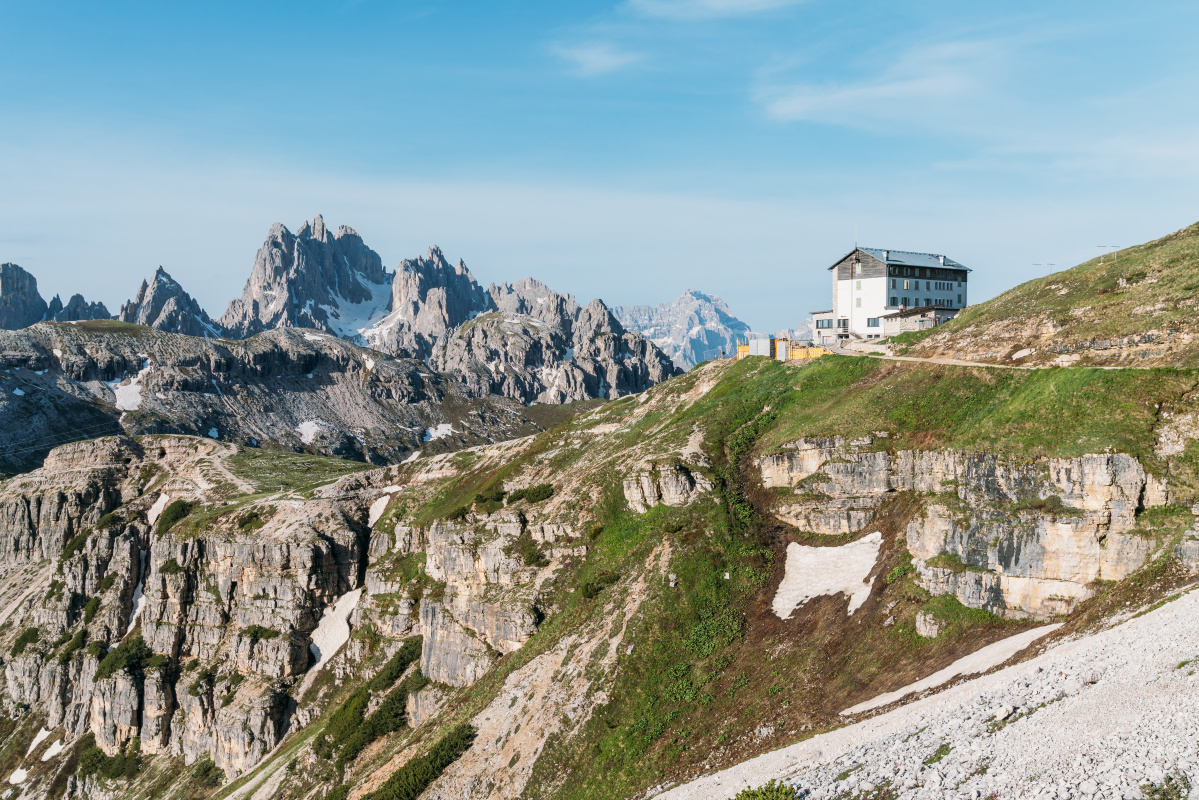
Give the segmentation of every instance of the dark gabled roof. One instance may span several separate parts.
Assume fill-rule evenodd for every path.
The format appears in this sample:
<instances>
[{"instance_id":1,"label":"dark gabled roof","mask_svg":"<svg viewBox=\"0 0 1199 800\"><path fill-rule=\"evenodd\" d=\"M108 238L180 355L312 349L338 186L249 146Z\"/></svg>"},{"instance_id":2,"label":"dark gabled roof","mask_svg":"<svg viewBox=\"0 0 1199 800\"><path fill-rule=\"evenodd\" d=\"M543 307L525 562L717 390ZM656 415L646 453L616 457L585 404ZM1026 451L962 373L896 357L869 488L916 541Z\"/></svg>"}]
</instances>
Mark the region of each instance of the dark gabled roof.
<instances>
[{"instance_id":1,"label":"dark gabled roof","mask_svg":"<svg viewBox=\"0 0 1199 800\"><path fill-rule=\"evenodd\" d=\"M890 265L947 268L960 269L969 272L973 270L947 257L937 254L875 248L858 247L843 256L827 269L830 270L854 253L859 251ZM940 262L944 257L944 263Z\"/></svg>"},{"instance_id":2,"label":"dark gabled roof","mask_svg":"<svg viewBox=\"0 0 1199 800\"><path fill-rule=\"evenodd\" d=\"M812 311L808 312L813 315L820 314L825 314L832 313L835 311L832 309L828 309L830 310Z\"/></svg>"}]
</instances>

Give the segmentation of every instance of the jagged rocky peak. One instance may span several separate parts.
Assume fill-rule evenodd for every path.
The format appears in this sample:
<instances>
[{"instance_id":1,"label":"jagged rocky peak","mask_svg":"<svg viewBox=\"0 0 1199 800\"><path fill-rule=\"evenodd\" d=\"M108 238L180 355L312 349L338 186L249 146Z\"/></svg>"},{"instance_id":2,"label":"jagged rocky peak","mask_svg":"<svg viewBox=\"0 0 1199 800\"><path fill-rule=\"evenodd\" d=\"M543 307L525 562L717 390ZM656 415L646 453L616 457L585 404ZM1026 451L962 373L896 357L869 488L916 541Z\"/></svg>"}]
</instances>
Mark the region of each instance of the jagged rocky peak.
<instances>
[{"instance_id":1,"label":"jagged rocky peak","mask_svg":"<svg viewBox=\"0 0 1199 800\"><path fill-rule=\"evenodd\" d=\"M0 328L11 330L24 328L44 319L48 308L46 303L38 291L36 278L18 265L11 263L0 264Z\"/></svg>"},{"instance_id":2,"label":"jagged rocky peak","mask_svg":"<svg viewBox=\"0 0 1199 800\"><path fill-rule=\"evenodd\" d=\"M160 265L149 282L143 281L134 299L123 303L117 318L125 322L149 326L164 331L202 337L221 336L220 328L200 306Z\"/></svg>"},{"instance_id":3,"label":"jagged rocky peak","mask_svg":"<svg viewBox=\"0 0 1199 800\"><path fill-rule=\"evenodd\" d=\"M579 315L580 307L572 295L560 295L544 284L532 278L525 278L514 283L489 286L488 292L496 309L508 314L517 315L521 314L533 317L554 325L565 326L568 332L574 319Z\"/></svg>"},{"instance_id":4,"label":"jagged rocky peak","mask_svg":"<svg viewBox=\"0 0 1199 800\"><path fill-rule=\"evenodd\" d=\"M582 308L569 296L558 295L530 278L511 286L492 287L490 297L498 300L499 310L478 316L453 332L431 360L437 368L457 375L478 391L512 397L527 403L564 403L599 397L614 398L643 391L677 374L678 370L660 349L637 333L627 332L599 298Z\"/></svg>"},{"instance_id":5,"label":"jagged rocky peak","mask_svg":"<svg viewBox=\"0 0 1199 800\"><path fill-rule=\"evenodd\" d=\"M293 234L279 222L273 225L264 244L256 256L252 272L240 299L233 300L217 324L234 336L245 337L276 327L304 327L324 330L354 341L364 341L363 331L383 317L389 309L391 277L384 268L380 256L368 247L353 229L343 225L331 234L321 215L305 223Z\"/></svg>"},{"instance_id":6,"label":"jagged rocky peak","mask_svg":"<svg viewBox=\"0 0 1199 800\"><path fill-rule=\"evenodd\" d=\"M45 319L61 322L71 322L87 320L108 319L113 317L102 302L88 303L81 294L73 294L65 307L57 294L48 305Z\"/></svg>"},{"instance_id":7,"label":"jagged rocky peak","mask_svg":"<svg viewBox=\"0 0 1199 800\"><path fill-rule=\"evenodd\" d=\"M438 247L431 247L424 258L406 259L400 263L392 282L390 313L363 334L372 347L399 355L424 359L430 357L436 344L442 341L451 330L477 315L492 309L493 305L488 295L479 285L462 260L452 266Z\"/></svg>"},{"instance_id":8,"label":"jagged rocky peak","mask_svg":"<svg viewBox=\"0 0 1199 800\"><path fill-rule=\"evenodd\" d=\"M735 317L727 305L720 297L693 290L689 290L673 302L653 305L616 306L612 311L626 327L640 332L665 351L679 368L688 369L697 363L719 357L722 350L727 354L734 352L737 338L747 336L750 330L748 325Z\"/></svg>"}]
</instances>

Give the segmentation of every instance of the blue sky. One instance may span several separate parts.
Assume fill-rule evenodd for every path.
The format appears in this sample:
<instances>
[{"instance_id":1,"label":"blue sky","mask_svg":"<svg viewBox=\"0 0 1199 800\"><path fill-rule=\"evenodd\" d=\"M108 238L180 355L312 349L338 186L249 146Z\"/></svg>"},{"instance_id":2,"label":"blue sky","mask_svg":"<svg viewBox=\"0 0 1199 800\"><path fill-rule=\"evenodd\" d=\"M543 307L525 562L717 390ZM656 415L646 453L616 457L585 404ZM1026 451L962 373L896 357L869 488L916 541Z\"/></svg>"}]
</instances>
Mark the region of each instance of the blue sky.
<instances>
[{"instance_id":1,"label":"blue sky","mask_svg":"<svg viewBox=\"0 0 1199 800\"><path fill-rule=\"evenodd\" d=\"M487 283L532 275L585 301L598 295L613 304L666 301L690 287L720 294L756 330L799 326L808 311L828 305L827 266L858 240L868 246L943 252L975 269L971 300L981 300L1027 278L1091 258L1100 244L1129 246L1199 220L1199 6L1193 3L1009 2L1003 4L715 0L627 0L568 3L19 3L0 0L0 259L30 268L47 296L78 291L115 309L161 263L216 316L238 294L272 221L294 228L315 213L358 230L390 267L436 243Z\"/></svg>"}]
</instances>

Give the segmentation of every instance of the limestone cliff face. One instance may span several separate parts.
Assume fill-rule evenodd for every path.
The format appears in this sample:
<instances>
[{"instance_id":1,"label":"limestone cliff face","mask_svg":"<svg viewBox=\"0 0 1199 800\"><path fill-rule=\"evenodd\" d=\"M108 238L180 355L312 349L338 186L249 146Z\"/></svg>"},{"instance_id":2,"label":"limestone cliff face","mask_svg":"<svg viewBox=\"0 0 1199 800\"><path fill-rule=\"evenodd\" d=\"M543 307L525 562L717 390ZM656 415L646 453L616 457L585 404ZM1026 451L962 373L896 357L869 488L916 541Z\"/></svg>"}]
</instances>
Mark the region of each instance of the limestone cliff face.
<instances>
[{"instance_id":1,"label":"limestone cliff face","mask_svg":"<svg viewBox=\"0 0 1199 800\"><path fill-rule=\"evenodd\" d=\"M314 328L361 341L361 331L387 311L391 275L384 270L380 256L364 244L360 236L349 227L342 226L333 234L318 214L311 222L305 222L294 235L282 224L276 223L256 256L252 272L240 299L233 300L219 322L221 328L240 338L278 327Z\"/></svg>"},{"instance_id":2,"label":"limestone cliff face","mask_svg":"<svg viewBox=\"0 0 1199 800\"><path fill-rule=\"evenodd\" d=\"M5 263L0 265L0 328L11 330L24 328L44 319L48 306L38 291L36 278L16 264Z\"/></svg>"},{"instance_id":3,"label":"limestone cliff face","mask_svg":"<svg viewBox=\"0 0 1199 800\"><path fill-rule=\"evenodd\" d=\"M197 302L159 265L149 282L143 281L135 297L122 305L117 318L124 322L152 327L167 332L203 337L221 336L222 331Z\"/></svg>"},{"instance_id":4,"label":"limestone cliff face","mask_svg":"<svg viewBox=\"0 0 1199 800\"><path fill-rule=\"evenodd\" d=\"M793 487L801 496L778 507L778 517L805 530L834 536L866 529L890 492L909 491L926 495L926 510L907 527L906 538L925 587L935 594L955 594L965 604L1003 615L1045 618L1070 611L1076 602L1090 596L1089 584L1096 580L1119 580L1141 566L1155 548L1152 540L1135 532L1139 511L1170 502L1166 482L1147 473L1136 459L1120 453L1089 454L1078 458L1025 461L984 453L877 450L873 437L860 440L806 439L793 443L784 453L762 459L759 464L766 487Z\"/></svg>"}]
</instances>

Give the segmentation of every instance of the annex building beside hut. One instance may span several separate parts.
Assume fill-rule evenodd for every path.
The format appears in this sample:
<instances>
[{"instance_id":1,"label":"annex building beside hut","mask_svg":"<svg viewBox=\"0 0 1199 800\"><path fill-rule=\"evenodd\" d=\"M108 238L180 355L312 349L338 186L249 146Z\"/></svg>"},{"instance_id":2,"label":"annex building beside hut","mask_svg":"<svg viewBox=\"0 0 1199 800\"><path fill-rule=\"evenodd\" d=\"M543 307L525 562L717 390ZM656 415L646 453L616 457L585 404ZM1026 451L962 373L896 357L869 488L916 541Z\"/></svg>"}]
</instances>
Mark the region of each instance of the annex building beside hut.
<instances>
[{"instance_id":1,"label":"annex building beside hut","mask_svg":"<svg viewBox=\"0 0 1199 800\"><path fill-rule=\"evenodd\" d=\"M829 267L832 277L833 309L813 312L815 331L814 343L818 345L852 338L877 339L910 329L916 329L941 324L967 305L968 267L939 254L857 247Z\"/></svg>"}]
</instances>

